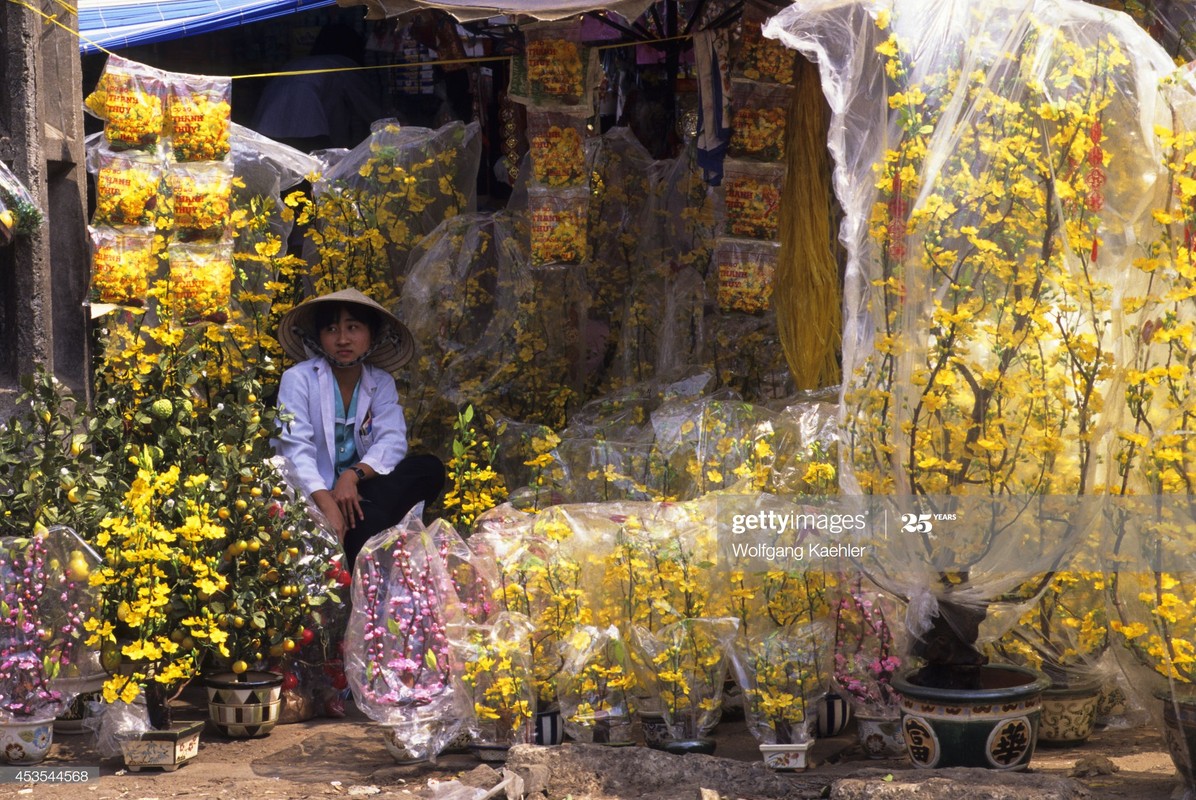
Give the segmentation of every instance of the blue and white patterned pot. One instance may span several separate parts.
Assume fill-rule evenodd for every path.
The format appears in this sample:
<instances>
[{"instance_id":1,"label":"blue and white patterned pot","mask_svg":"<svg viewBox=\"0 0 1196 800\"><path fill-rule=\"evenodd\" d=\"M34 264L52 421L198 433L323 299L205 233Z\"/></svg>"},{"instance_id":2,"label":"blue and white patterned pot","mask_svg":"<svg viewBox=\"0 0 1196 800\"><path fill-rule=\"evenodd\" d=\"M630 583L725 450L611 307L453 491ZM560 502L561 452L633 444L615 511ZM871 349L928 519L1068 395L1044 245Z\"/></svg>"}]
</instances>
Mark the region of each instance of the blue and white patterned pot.
<instances>
[{"instance_id":1,"label":"blue and white patterned pot","mask_svg":"<svg viewBox=\"0 0 1196 800\"><path fill-rule=\"evenodd\" d=\"M565 733L563 722L559 709L551 709L537 712L535 719L535 745L558 745L563 742Z\"/></svg>"}]
</instances>

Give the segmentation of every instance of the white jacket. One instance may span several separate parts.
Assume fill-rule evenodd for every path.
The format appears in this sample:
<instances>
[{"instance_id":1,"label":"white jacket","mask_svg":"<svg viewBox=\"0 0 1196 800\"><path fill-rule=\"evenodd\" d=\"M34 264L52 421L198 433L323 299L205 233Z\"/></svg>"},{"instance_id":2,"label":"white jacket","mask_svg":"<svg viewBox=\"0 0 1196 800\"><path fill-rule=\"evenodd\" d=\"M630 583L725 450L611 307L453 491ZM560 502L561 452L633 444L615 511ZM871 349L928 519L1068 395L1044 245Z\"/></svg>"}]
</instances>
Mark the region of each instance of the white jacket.
<instances>
[{"instance_id":1,"label":"white jacket","mask_svg":"<svg viewBox=\"0 0 1196 800\"><path fill-rule=\"evenodd\" d=\"M297 364L283 372L279 387L278 404L283 415L292 417L275 442L276 452L292 461L303 489L308 496L321 489L331 489L335 482L335 401L336 381L331 365L321 356ZM378 474L389 474L407 453L406 425L393 377L388 373L367 363L363 365L358 392L354 438L359 461L368 465Z\"/></svg>"}]
</instances>

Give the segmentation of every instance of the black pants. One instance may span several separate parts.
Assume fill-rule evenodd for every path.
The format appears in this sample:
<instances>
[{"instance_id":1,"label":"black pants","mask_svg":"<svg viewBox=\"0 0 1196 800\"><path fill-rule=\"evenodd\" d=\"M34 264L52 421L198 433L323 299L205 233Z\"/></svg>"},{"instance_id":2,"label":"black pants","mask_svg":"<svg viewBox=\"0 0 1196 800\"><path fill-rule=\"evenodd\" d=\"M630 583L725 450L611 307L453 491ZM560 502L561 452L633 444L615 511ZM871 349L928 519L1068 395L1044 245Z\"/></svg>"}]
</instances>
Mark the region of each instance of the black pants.
<instances>
[{"instance_id":1,"label":"black pants","mask_svg":"<svg viewBox=\"0 0 1196 800\"><path fill-rule=\"evenodd\" d=\"M444 465L434 454L411 455L401 461L391 473L374 477L358 485L364 517L345 533L344 544L348 569L352 571L356 557L369 538L398 524L419 501L429 504L436 500L443 488L446 475Z\"/></svg>"}]
</instances>

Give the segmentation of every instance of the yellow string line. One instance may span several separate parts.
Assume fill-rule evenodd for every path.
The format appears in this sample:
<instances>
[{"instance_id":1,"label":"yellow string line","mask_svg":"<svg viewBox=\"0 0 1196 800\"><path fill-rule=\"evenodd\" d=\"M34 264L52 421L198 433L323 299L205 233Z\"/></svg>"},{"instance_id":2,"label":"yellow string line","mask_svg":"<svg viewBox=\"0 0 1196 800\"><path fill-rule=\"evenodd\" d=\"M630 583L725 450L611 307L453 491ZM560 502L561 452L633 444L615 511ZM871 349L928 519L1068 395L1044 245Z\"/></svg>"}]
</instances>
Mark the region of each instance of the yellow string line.
<instances>
[{"instance_id":1,"label":"yellow string line","mask_svg":"<svg viewBox=\"0 0 1196 800\"><path fill-rule=\"evenodd\" d=\"M511 60L513 56L490 56L454 59L446 59L378 65L274 72L237 75L230 76L234 79L252 79L344 72L395 69L416 69L425 67L463 65L507 61ZM692 33L670 37L630 42L625 42L596 46L592 49L599 50L622 48L645 44L650 44L693 39Z\"/></svg>"},{"instance_id":2,"label":"yellow string line","mask_svg":"<svg viewBox=\"0 0 1196 800\"><path fill-rule=\"evenodd\" d=\"M9 0L7 1L31 11L44 19L46 23L55 25L70 33L82 41L109 55L113 54L102 46L92 41L78 31L59 21L57 14L48 14L22 0ZM59 0L55 0L55 4L61 6L77 18L77 9Z\"/></svg>"}]
</instances>

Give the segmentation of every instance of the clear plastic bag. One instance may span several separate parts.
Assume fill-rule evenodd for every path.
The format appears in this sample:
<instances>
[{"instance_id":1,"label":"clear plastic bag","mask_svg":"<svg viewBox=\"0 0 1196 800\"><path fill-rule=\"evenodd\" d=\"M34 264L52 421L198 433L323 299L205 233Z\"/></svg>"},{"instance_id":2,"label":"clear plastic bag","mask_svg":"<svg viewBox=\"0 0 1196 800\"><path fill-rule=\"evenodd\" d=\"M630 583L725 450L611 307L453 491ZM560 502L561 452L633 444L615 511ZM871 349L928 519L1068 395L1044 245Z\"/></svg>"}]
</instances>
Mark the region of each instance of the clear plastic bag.
<instances>
[{"instance_id":1,"label":"clear plastic bag","mask_svg":"<svg viewBox=\"0 0 1196 800\"><path fill-rule=\"evenodd\" d=\"M231 288L233 273L231 244L194 243L190 244L172 244L167 247L167 257L169 272L165 293L161 300L161 305L165 313L180 321L188 323L205 321L221 324L228 322L231 314Z\"/></svg>"},{"instance_id":2,"label":"clear plastic bag","mask_svg":"<svg viewBox=\"0 0 1196 800\"><path fill-rule=\"evenodd\" d=\"M760 313L771 309L774 282L780 250L780 243L745 239L720 238L716 243L712 257L718 277L718 306L724 311L751 313Z\"/></svg>"},{"instance_id":3,"label":"clear plastic bag","mask_svg":"<svg viewBox=\"0 0 1196 800\"><path fill-rule=\"evenodd\" d=\"M550 111L528 108L526 131L532 166L532 177L536 185L555 188L587 185L589 180L585 142L587 135L587 117L557 111Z\"/></svg>"},{"instance_id":4,"label":"clear plastic bag","mask_svg":"<svg viewBox=\"0 0 1196 800\"><path fill-rule=\"evenodd\" d=\"M733 52L733 78L786 85L794 85L797 53L782 43L763 36L762 29L770 14L758 6L746 4L741 18L738 41Z\"/></svg>"},{"instance_id":5,"label":"clear plastic bag","mask_svg":"<svg viewBox=\"0 0 1196 800\"><path fill-rule=\"evenodd\" d=\"M724 216L723 231L729 236L772 241L777 241L779 234L779 215L782 187L785 175L785 166L781 163L764 163L747 161L727 160L724 164L724 176L721 185L723 194Z\"/></svg>"},{"instance_id":6,"label":"clear plastic bag","mask_svg":"<svg viewBox=\"0 0 1196 800\"><path fill-rule=\"evenodd\" d=\"M744 712L749 730L760 744L796 744L811 740L811 728L817 717L818 707L829 686L828 654L832 635L826 625L807 624L765 632L749 637L731 637L726 641L735 678L744 694Z\"/></svg>"},{"instance_id":7,"label":"clear plastic bag","mask_svg":"<svg viewBox=\"0 0 1196 800\"><path fill-rule=\"evenodd\" d=\"M220 240L226 238L230 232L234 172L231 164L217 162L178 164L171 167L165 176L173 212L175 238L183 242Z\"/></svg>"},{"instance_id":8,"label":"clear plastic bag","mask_svg":"<svg viewBox=\"0 0 1196 800\"><path fill-rule=\"evenodd\" d=\"M177 162L220 161L225 159L230 150L231 100L231 78L176 74L172 73L169 77L168 127L173 155Z\"/></svg>"},{"instance_id":9,"label":"clear plastic bag","mask_svg":"<svg viewBox=\"0 0 1196 800\"><path fill-rule=\"evenodd\" d=\"M166 107L168 95L167 75L161 71L115 55L109 55L94 91L85 98L84 106L91 114L105 121L104 137L113 149L155 151L163 141L167 122Z\"/></svg>"},{"instance_id":10,"label":"clear plastic bag","mask_svg":"<svg viewBox=\"0 0 1196 800\"><path fill-rule=\"evenodd\" d=\"M534 721L537 705L530 641L535 632L530 621L525 615L501 612L489 624L464 626L450 630L455 660L460 666L462 687L472 704L474 714L470 722L475 741L485 745L532 744L535 738Z\"/></svg>"},{"instance_id":11,"label":"clear plastic bag","mask_svg":"<svg viewBox=\"0 0 1196 800\"><path fill-rule=\"evenodd\" d=\"M774 162L784 159L785 133L789 106L792 101L793 89L749 81L732 81L732 99L733 115L731 123L731 137L728 147L728 155L733 158L750 159Z\"/></svg>"},{"instance_id":12,"label":"clear plastic bag","mask_svg":"<svg viewBox=\"0 0 1196 800\"><path fill-rule=\"evenodd\" d=\"M7 165L0 162L0 244L7 244L15 235L30 235L39 227L44 217L42 210L34 199L32 194L17 178Z\"/></svg>"},{"instance_id":13,"label":"clear plastic bag","mask_svg":"<svg viewBox=\"0 0 1196 800\"><path fill-rule=\"evenodd\" d=\"M403 744L413 758L434 758L473 715L454 670L454 660L449 643L449 630L464 625L464 618L436 542L421 522L422 503L395 527L369 540L358 555L352 587L353 602L345 642L345 670L357 707L369 718L387 725L400 726L404 733Z\"/></svg>"},{"instance_id":14,"label":"clear plastic bag","mask_svg":"<svg viewBox=\"0 0 1196 800\"><path fill-rule=\"evenodd\" d=\"M162 202L164 170L160 160L139 153L115 152L103 145L89 149L88 168L95 176L96 205L92 218L92 224L98 226L154 227L160 215L169 218L169 205Z\"/></svg>"},{"instance_id":15,"label":"clear plastic bag","mask_svg":"<svg viewBox=\"0 0 1196 800\"><path fill-rule=\"evenodd\" d=\"M575 741L607 744L632 743L632 700L635 683L628 648L617 627L612 625L602 629L591 626L579 626L561 645L565 665L557 689L566 733Z\"/></svg>"},{"instance_id":16,"label":"clear plastic bag","mask_svg":"<svg viewBox=\"0 0 1196 800\"><path fill-rule=\"evenodd\" d=\"M89 227L92 246L92 302L137 307L145 306L150 281L158 273L158 260L154 250L154 230L150 228L129 228Z\"/></svg>"},{"instance_id":17,"label":"clear plastic bag","mask_svg":"<svg viewBox=\"0 0 1196 800\"><path fill-rule=\"evenodd\" d=\"M587 231L589 190L583 187L564 189L549 189L533 186L528 188L528 202L530 221L530 241L531 265L538 266L558 263L565 264L580 264L588 258L589 250Z\"/></svg>"},{"instance_id":18,"label":"clear plastic bag","mask_svg":"<svg viewBox=\"0 0 1196 800\"><path fill-rule=\"evenodd\" d=\"M516 101L536 106L592 106L592 92L600 75L596 51L581 42L581 24L576 21L543 22L520 26L524 37L524 53L512 61L509 96Z\"/></svg>"}]
</instances>

